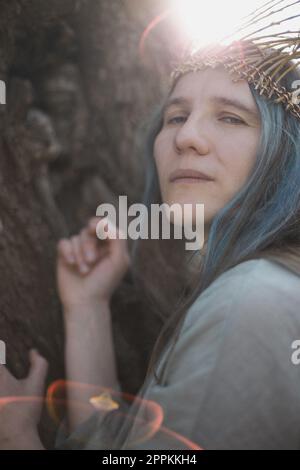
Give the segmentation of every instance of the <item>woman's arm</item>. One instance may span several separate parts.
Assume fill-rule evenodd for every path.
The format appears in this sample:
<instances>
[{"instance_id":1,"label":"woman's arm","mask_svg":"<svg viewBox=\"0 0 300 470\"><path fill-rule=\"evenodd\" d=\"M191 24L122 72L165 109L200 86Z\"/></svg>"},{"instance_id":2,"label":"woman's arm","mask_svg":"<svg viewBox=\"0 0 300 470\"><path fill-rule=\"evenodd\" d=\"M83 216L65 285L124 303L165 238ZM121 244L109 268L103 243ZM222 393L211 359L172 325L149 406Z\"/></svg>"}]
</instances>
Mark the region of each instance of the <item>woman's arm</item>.
<instances>
[{"instance_id":1,"label":"woman's arm","mask_svg":"<svg viewBox=\"0 0 300 470\"><path fill-rule=\"evenodd\" d=\"M58 247L57 279L60 298L63 305L66 337L65 358L66 363L68 403L68 415L69 431L73 431L75 427L90 416L94 409L89 403L91 395L91 386L105 387L120 391L117 374L112 332L110 305L110 300L112 295L128 268L130 260L127 248L127 240L119 238L119 231L114 227L118 238L109 238L105 241L97 239L96 232L99 227L99 223L105 226L105 220L96 217L77 235L68 240L64 239L59 242ZM108 225L108 229L113 228Z\"/></svg>"},{"instance_id":2,"label":"woman's arm","mask_svg":"<svg viewBox=\"0 0 300 470\"><path fill-rule=\"evenodd\" d=\"M113 341L111 323L111 314L109 305L106 301L102 303L92 303L82 306L75 307L70 311L65 311L65 322L66 340L65 353L66 373L68 381L111 388L118 391L120 390L117 374ZM72 431L95 410L89 403L91 395L91 388L78 387L74 386L68 386L68 417L69 431ZM85 406L77 406L81 404Z\"/></svg>"},{"instance_id":3,"label":"woman's arm","mask_svg":"<svg viewBox=\"0 0 300 470\"><path fill-rule=\"evenodd\" d=\"M86 392L85 384L94 385L107 388L119 389L117 377L112 336L110 310L109 305L111 296L128 268L130 260L125 239L108 240L100 245L96 237L96 228L100 218L91 219L87 228L83 229L79 235L69 240L62 240L58 246L57 277L60 297L63 305L66 330L66 364L68 381L80 382L84 387L68 387L68 416L71 429L89 416L89 404L90 393ZM30 351L31 368L27 379L17 380L4 366L0 366L0 449L14 450L23 449L43 449L37 430L43 399L43 391L47 368L47 362L36 352Z\"/></svg>"}]
</instances>

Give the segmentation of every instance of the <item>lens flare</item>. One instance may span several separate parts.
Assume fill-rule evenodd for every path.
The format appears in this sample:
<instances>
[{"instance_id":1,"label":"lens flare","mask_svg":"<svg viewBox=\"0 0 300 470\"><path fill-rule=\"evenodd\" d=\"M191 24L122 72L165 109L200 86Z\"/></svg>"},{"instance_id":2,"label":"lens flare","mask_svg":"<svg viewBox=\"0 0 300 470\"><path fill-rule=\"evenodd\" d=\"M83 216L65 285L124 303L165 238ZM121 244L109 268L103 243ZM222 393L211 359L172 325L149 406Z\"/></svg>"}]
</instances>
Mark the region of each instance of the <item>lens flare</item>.
<instances>
[{"instance_id":1,"label":"lens flare","mask_svg":"<svg viewBox=\"0 0 300 470\"><path fill-rule=\"evenodd\" d=\"M192 46L195 50L210 43L217 43L221 41L225 43L240 39L240 34L244 35L258 30L262 35L267 24L269 35L272 28L272 33L280 33L282 12L285 7L288 11L289 21L287 35L294 30L298 31L299 25L299 1L291 0L253 0L249 2L238 2L234 0L209 0L161 0L161 13L152 20L145 29L140 39L139 50L142 60L145 53L145 43L150 41L151 32L158 27L168 30L170 46L183 49Z\"/></svg>"},{"instance_id":2,"label":"lens flare","mask_svg":"<svg viewBox=\"0 0 300 470\"><path fill-rule=\"evenodd\" d=\"M68 404L68 391L74 388L78 392L83 391L83 398L71 402L72 406L86 412L92 409L101 416L111 412L114 412L114 419L120 423L129 425L129 429L134 429L134 431L130 436L128 445L133 448L137 445L142 445L153 438L164 444L174 446L174 448L197 450L203 450L199 445L180 434L168 428L163 426L164 412L161 406L154 401L145 399L139 396L113 390L109 388L76 382L70 381L59 380L52 383L48 388L46 396L46 402L49 414L53 421L58 425L62 420L65 415ZM127 403L127 407L120 406L120 402ZM86 400L87 392L90 398ZM139 405L133 408L132 404ZM16 398L12 398L13 403Z\"/></svg>"},{"instance_id":3,"label":"lens flare","mask_svg":"<svg viewBox=\"0 0 300 470\"><path fill-rule=\"evenodd\" d=\"M109 392L106 391L101 394L97 396L91 397L89 401L97 410L104 410L109 411L114 410L119 408L119 404L115 401L112 398Z\"/></svg>"},{"instance_id":4,"label":"lens flare","mask_svg":"<svg viewBox=\"0 0 300 470\"><path fill-rule=\"evenodd\" d=\"M196 47L204 45L213 42L217 42L231 33L231 31L237 28L242 18L252 11L258 6L262 4L263 0L253 0L251 2L236 2L236 0L227 0L226 2L219 0L212 0L208 1L200 0L170 0L170 3L173 7L173 16L176 23L188 40L192 41Z\"/></svg>"}]
</instances>

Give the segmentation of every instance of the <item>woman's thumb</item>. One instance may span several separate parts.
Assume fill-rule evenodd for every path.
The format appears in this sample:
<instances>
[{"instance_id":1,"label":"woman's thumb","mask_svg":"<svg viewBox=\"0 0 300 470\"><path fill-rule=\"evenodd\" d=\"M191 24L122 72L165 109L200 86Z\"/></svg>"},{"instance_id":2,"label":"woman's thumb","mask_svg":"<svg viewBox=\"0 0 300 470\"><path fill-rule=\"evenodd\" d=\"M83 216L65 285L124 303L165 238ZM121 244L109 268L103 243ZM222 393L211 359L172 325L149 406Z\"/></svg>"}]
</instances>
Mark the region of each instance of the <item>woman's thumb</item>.
<instances>
[{"instance_id":1,"label":"woman's thumb","mask_svg":"<svg viewBox=\"0 0 300 470\"><path fill-rule=\"evenodd\" d=\"M30 352L30 361L31 365L29 373L27 378L30 391L32 395L42 395L44 387L46 377L48 369L48 363L46 359L39 354L37 350L33 349Z\"/></svg>"}]
</instances>

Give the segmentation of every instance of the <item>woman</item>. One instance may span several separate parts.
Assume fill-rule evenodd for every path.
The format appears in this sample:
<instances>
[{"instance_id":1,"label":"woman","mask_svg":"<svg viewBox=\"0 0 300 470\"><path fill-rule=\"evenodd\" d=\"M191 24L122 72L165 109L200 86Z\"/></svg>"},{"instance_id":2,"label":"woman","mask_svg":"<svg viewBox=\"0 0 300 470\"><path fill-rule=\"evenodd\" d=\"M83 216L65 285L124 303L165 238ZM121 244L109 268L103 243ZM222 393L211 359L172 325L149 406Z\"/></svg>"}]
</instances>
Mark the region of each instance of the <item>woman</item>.
<instances>
[{"instance_id":1,"label":"woman","mask_svg":"<svg viewBox=\"0 0 300 470\"><path fill-rule=\"evenodd\" d=\"M282 106L265 99L245 79L235 80L221 64L183 72L175 81L149 135L153 151L152 180L146 192L154 198L151 188L159 187L162 201L170 204L205 203L205 244L199 268L198 284L188 302L171 317L157 343L145 382L137 399L130 405L121 397L115 363L110 318L110 299L130 264L126 240L109 240L105 248L99 245L95 233L99 218L92 219L79 235L58 244L58 287L63 306L66 331L66 371L68 381L100 385L114 391L120 406L118 410L102 414L77 407L78 400L88 402L91 394L71 386L68 390L67 434L58 436L57 448L86 449L175 449L191 448L220 449L296 449L300 441L300 369L291 362L292 343L300 337L300 259L297 254L300 247L300 121ZM0 446L7 448L42 448L36 430L39 406L31 404L29 409L22 405L18 430L26 429L26 435L13 435L11 428L18 419L12 409L5 418L9 429L0 426ZM40 395L46 366L42 358L34 356L30 376L20 384L2 368L1 388L9 395L25 394ZM171 341L167 342L164 333L175 324ZM286 82L300 78L293 72L285 77ZM155 420L151 420L153 401Z\"/></svg>"}]
</instances>

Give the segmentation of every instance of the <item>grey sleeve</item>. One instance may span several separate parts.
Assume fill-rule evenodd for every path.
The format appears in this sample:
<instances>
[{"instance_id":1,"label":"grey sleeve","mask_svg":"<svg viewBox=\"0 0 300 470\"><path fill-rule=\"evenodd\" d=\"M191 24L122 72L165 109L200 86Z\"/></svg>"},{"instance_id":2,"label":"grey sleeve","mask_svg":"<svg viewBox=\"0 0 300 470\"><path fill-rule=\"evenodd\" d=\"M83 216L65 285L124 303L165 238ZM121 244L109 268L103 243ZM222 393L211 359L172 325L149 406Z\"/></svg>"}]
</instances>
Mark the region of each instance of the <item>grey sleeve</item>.
<instances>
[{"instance_id":1,"label":"grey sleeve","mask_svg":"<svg viewBox=\"0 0 300 470\"><path fill-rule=\"evenodd\" d=\"M206 388L205 395L201 403L193 433L206 449L300 449L300 368L294 365L291 360L292 351L291 344L300 335L300 319L297 307L282 292L254 291L240 295L233 306L224 329L222 341L216 356L216 361Z\"/></svg>"},{"instance_id":2,"label":"grey sleeve","mask_svg":"<svg viewBox=\"0 0 300 470\"><path fill-rule=\"evenodd\" d=\"M134 439L134 433L128 440L128 449L176 449L193 448L218 449L300 449L300 366L293 365L291 344L300 334L300 317L297 303L279 286L277 290L271 289L267 282L261 285L254 279L240 280L225 291L232 301L217 301L217 291L214 303L207 302L206 310L202 310L203 303L198 302L199 310L195 308L188 328L184 330L173 353L163 385L154 385L148 390L147 399L159 405L163 420L157 432L142 442Z\"/></svg>"}]
</instances>

